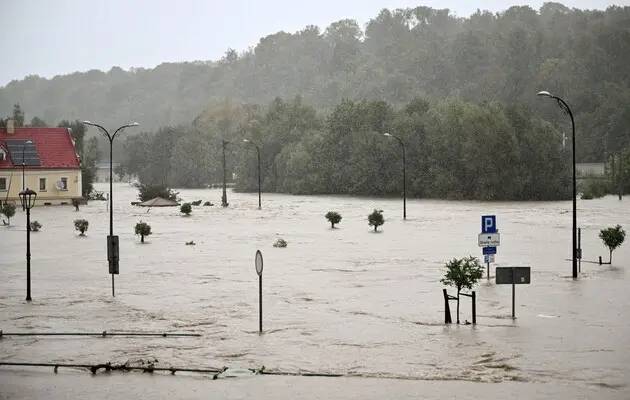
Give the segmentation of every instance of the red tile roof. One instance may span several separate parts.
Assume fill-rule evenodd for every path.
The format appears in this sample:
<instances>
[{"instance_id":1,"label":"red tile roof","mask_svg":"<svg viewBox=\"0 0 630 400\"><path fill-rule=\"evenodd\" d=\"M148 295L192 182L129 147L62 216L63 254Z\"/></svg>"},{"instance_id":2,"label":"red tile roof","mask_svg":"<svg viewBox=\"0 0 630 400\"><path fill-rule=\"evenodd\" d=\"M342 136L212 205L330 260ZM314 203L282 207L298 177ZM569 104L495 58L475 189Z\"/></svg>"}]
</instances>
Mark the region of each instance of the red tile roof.
<instances>
[{"instance_id":1,"label":"red tile roof","mask_svg":"<svg viewBox=\"0 0 630 400\"><path fill-rule=\"evenodd\" d=\"M15 128L13 134L8 134L6 129L0 128L0 145L7 155L5 160L0 161L0 169L22 168L21 163L14 165L8 152L6 140L32 140L39 155L41 166L26 166L25 169L73 169L80 168L80 163L70 134L67 128L41 128L27 127L25 128Z\"/></svg>"}]
</instances>

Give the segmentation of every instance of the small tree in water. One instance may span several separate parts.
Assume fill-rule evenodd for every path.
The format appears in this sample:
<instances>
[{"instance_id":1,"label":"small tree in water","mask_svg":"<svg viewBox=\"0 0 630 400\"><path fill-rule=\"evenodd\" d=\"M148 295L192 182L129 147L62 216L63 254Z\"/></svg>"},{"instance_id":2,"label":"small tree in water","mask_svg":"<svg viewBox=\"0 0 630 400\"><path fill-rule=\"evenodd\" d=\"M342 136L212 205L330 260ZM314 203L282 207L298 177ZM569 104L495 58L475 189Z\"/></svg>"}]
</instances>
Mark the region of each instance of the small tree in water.
<instances>
[{"instance_id":1,"label":"small tree in water","mask_svg":"<svg viewBox=\"0 0 630 400\"><path fill-rule=\"evenodd\" d=\"M180 212L185 214L187 217L192 211L192 207L190 203L183 203L180 208Z\"/></svg>"},{"instance_id":2,"label":"small tree in water","mask_svg":"<svg viewBox=\"0 0 630 400\"><path fill-rule=\"evenodd\" d=\"M140 221L135 226L135 234L141 237L141 243L144 243L144 240L146 236L148 236L152 234L151 230L151 226L144 222Z\"/></svg>"},{"instance_id":3,"label":"small tree in water","mask_svg":"<svg viewBox=\"0 0 630 400\"><path fill-rule=\"evenodd\" d=\"M376 232L378 227L383 225L385 221L383 215L383 210L379 210L375 209L374 210L371 214L369 214L367 218L368 218L369 226L373 226L374 227L374 231Z\"/></svg>"},{"instance_id":4,"label":"small tree in water","mask_svg":"<svg viewBox=\"0 0 630 400\"><path fill-rule=\"evenodd\" d=\"M2 214L4 214L7 218L7 219L6 223L3 219L3 224L8 225L10 225L10 219L14 216L16 212L16 208L15 204L5 202L0 210Z\"/></svg>"},{"instance_id":5,"label":"small tree in water","mask_svg":"<svg viewBox=\"0 0 630 400\"><path fill-rule=\"evenodd\" d=\"M78 220L74 220L75 231L76 230L80 232L80 236L84 236L86 231L87 231L89 226L89 222L87 220L83 219L76 219Z\"/></svg>"},{"instance_id":6,"label":"small tree in water","mask_svg":"<svg viewBox=\"0 0 630 400\"><path fill-rule=\"evenodd\" d=\"M30 227L31 231L36 232L37 232L42 228L42 224L35 220L30 223Z\"/></svg>"},{"instance_id":7,"label":"small tree in water","mask_svg":"<svg viewBox=\"0 0 630 400\"><path fill-rule=\"evenodd\" d=\"M338 212L334 211L329 211L325 216L326 219L331 223L331 227L334 229L336 224L339 224L342 219L342 217Z\"/></svg>"},{"instance_id":8,"label":"small tree in water","mask_svg":"<svg viewBox=\"0 0 630 400\"><path fill-rule=\"evenodd\" d=\"M612 264L612 255L613 251L617 248L624 242L626 233L622 228L620 224L615 227L611 227L600 231L599 236L602 240L604 244L609 250L609 263Z\"/></svg>"},{"instance_id":9,"label":"small tree in water","mask_svg":"<svg viewBox=\"0 0 630 400\"><path fill-rule=\"evenodd\" d=\"M476 283L483 277L483 268L478 259L472 256L461 259L454 259L445 265L446 269L445 277L439 281L448 286L456 287L457 291L457 323L460 323L459 317L460 303L460 293L462 289L466 289L471 290Z\"/></svg>"}]
</instances>

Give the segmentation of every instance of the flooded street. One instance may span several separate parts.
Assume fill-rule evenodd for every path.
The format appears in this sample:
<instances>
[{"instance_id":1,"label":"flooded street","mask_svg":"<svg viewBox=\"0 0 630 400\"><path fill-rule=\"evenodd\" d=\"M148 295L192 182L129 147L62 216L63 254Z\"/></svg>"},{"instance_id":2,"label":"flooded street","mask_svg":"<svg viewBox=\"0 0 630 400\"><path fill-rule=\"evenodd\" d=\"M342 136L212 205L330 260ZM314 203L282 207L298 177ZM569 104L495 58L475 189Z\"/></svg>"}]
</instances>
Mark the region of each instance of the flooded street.
<instances>
[{"instance_id":1,"label":"flooded street","mask_svg":"<svg viewBox=\"0 0 630 400\"><path fill-rule=\"evenodd\" d=\"M491 382L519 381L520 388L542 384L571 385L571 391L597 391L600 398L628 398L630 369L630 299L628 266L630 243L626 243L614 253L612 267L583 262L579 281L571 280L571 202L525 203L496 203L408 200L406 222L402 218L402 200L319 196L262 195L263 209L257 210L257 194L228 193L229 208L220 208L221 190L181 190L183 201L210 200L214 207L194 207L190 217L182 217L178 208L139 208L130 205L138 191L126 184L114 185L115 233L120 236L120 275L116 276L116 298L112 298L106 251L109 215L104 201L93 201L76 212L73 207L35 207L30 216L44 225L41 231L32 233L32 303L25 302L25 215L19 208L11 227L0 227L0 330L7 332L85 332L120 331L193 332L204 335L198 338L153 338L5 337L0 340L1 361L30 362L124 363L155 358L158 366L258 368L264 365L267 370L324 372L380 377ZM477 243L481 215L496 214L501 237L495 266L531 266L533 283L516 287L516 320L511 319L511 287L483 279L477 289L477 325L443 326L442 271L446 261L471 254L483 258ZM599 229L620 224L629 230L628 200L609 198L577 202L584 260L608 259L608 251L597 236ZM258 335L258 282L253 259L258 248L264 255L264 335ZM384 210L385 224L375 234L365 218L375 208ZM134 233L134 225L141 220L150 224L153 232L142 245ZM84 238L74 231L73 219L84 218L91 224ZM336 209L344 218L334 231L323 215ZM471 320L470 300L464 297L461 308L461 320ZM0 384L19 374L0 366ZM288 242L286 249L271 246L279 236ZM450 381L450 391L455 394L459 383ZM96 190L107 191L107 184L96 184ZM196 246L184 245L194 239ZM396 391L396 381L388 393Z\"/></svg>"}]
</instances>

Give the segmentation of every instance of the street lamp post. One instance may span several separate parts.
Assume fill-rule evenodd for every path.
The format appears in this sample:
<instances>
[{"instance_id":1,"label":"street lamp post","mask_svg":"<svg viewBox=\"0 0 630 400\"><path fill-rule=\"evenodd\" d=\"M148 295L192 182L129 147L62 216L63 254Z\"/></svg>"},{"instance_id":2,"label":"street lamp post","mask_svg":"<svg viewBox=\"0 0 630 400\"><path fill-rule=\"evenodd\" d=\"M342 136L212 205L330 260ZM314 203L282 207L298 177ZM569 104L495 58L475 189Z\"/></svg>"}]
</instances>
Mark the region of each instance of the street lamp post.
<instances>
[{"instance_id":1,"label":"street lamp post","mask_svg":"<svg viewBox=\"0 0 630 400\"><path fill-rule=\"evenodd\" d=\"M25 153L26 145L34 143L30 140L28 140L23 144L22 149L22 190L23 192L26 188L25 183ZM23 212L25 209L23 205L23 207Z\"/></svg>"},{"instance_id":2,"label":"street lamp post","mask_svg":"<svg viewBox=\"0 0 630 400\"><path fill-rule=\"evenodd\" d=\"M30 209L35 205L35 201L37 196L37 192L27 188L21 191L19 195L22 207L26 210L26 230L27 234L26 239L26 258L27 276L26 301L31 301L31 273L30 269L31 263L30 238L31 227L30 224Z\"/></svg>"},{"instance_id":3,"label":"street lamp post","mask_svg":"<svg viewBox=\"0 0 630 400\"><path fill-rule=\"evenodd\" d=\"M402 148L403 168L403 219L406 219L406 162L405 149L404 142L398 137L389 133L384 133L384 136L388 137L392 137L398 140Z\"/></svg>"},{"instance_id":4,"label":"street lamp post","mask_svg":"<svg viewBox=\"0 0 630 400\"><path fill-rule=\"evenodd\" d=\"M244 142L247 143L254 145L257 151L258 165L258 197L259 209L261 209L261 167L260 150L259 146L255 143L247 139L243 139Z\"/></svg>"},{"instance_id":5,"label":"street lamp post","mask_svg":"<svg viewBox=\"0 0 630 400\"><path fill-rule=\"evenodd\" d=\"M118 238L114 237L113 222L113 141L118 133L128 127L134 127L140 125L136 122L120 126L112 135L101 125L87 121L83 121L83 124L96 127L104 133L108 139L110 145L109 168L109 235L107 239L108 259L110 266L110 273L112 276L112 296L115 297L114 279L114 275L118 273Z\"/></svg>"},{"instance_id":6,"label":"street lamp post","mask_svg":"<svg viewBox=\"0 0 630 400\"><path fill-rule=\"evenodd\" d=\"M578 268L577 255L578 251L577 242L577 198L576 175L576 149L575 124L573 115L567 103L559 97L554 95L547 91L540 91L537 95L551 98L556 100L559 106L563 111L566 114L570 117L572 126L572 162L573 166L572 173L572 195L573 199L572 208L573 206L572 215L572 277L577 279L578 273Z\"/></svg>"}]
</instances>

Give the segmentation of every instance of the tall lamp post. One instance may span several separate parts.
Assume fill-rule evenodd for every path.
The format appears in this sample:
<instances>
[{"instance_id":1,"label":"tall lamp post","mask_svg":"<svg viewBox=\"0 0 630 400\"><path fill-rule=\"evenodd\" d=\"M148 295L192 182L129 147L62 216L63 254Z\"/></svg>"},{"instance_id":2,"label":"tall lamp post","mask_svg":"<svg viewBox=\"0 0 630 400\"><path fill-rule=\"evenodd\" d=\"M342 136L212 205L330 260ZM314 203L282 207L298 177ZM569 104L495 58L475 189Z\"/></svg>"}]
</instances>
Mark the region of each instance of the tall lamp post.
<instances>
[{"instance_id":1,"label":"tall lamp post","mask_svg":"<svg viewBox=\"0 0 630 400\"><path fill-rule=\"evenodd\" d=\"M261 167L260 150L259 146L255 143L247 139L243 139L244 142L247 143L254 145L257 151L258 165L258 197L259 209L261 209Z\"/></svg>"},{"instance_id":2,"label":"tall lamp post","mask_svg":"<svg viewBox=\"0 0 630 400\"><path fill-rule=\"evenodd\" d=\"M403 141L398 137L389 133L384 133L384 136L388 137L392 137L398 140L402 148L403 168L403 219L406 219L406 164L405 147Z\"/></svg>"},{"instance_id":3,"label":"tall lamp post","mask_svg":"<svg viewBox=\"0 0 630 400\"><path fill-rule=\"evenodd\" d=\"M556 100L559 106L563 111L566 114L570 117L572 126L572 162L573 166L572 175L572 188L573 200L572 207L573 205L572 216L572 277L577 279L578 273L578 268L577 255L578 251L577 244L577 199L576 176L576 149L575 128L574 117L567 103L559 97L554 95L547 91L540 91L537 95L551 98Z\"/></svg>"},{"instance_id":4,"label":"tall lamp post","mask_svg":"<svg viewBox=\"0 0 630 400\"><path fill-rule=\"evenodd\" d=\"M228 146L229 142L225 140L222 140L222 152L223 178L222 201L222 207L228 207L229 203L227 201L227 189L226 191L227 183L226 159L226 153L225 155L227 144Z\"/></svg>"},{"instance_id":5,"label":"tall lamp post","mask_svg":"<svg viewBox=\"0 0 630 400\"><path fill-rule=\"evenodd\" d=\"M26 247L27 287L26 301L31 301L31 273L30 269L31 263L30 238L31 227L30 224L30 209L35 205L35 201L37 196L37 192L27 188L21 191L19 195L22 207L26 210L26 230L27 234L26 239Z\"/></svg>"},{"instance_id":6,"label":"tall lamp post","mask_svg":"<svg viewBox=\"0 0 630 400\"><path fill-rule=\"evenodd\" d=\"M140 125L136 122L124 125L115 130L113 134L111 134L101 125L87 121L83 121L83 124L96 127L104 133L108 139L110 144L109 167L109 235L107 239L108 258L109 266L109 272L112 276L112 296L115 297L114 275L119 273L119 264L118 237L114 236L113 223L113 141L118 133L124 129L130 127L134 127Z\"/></svg>"},{"instance_id":7,"label":"tall lamp post","mask_svg":"<svg viewBox=\"0 0 630 400\"><path fill-rule=\"evenodd\" d=\"M27 145L34 143L30 140L28 140L23 144L22 149L22 190L23 192L26 188L25 183L25 150ZM25 210L24 205L21 209Z\"/></svg>"}]
</instances>

